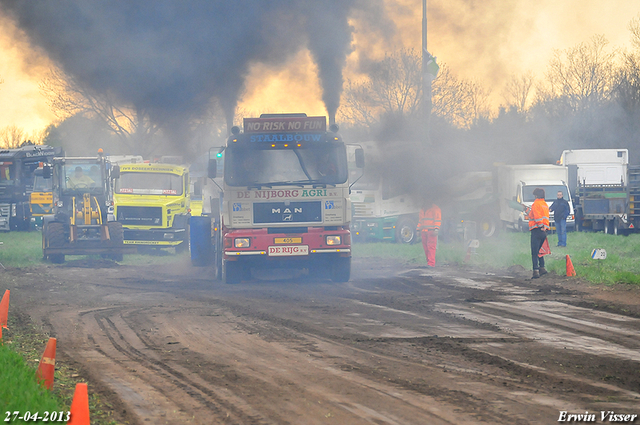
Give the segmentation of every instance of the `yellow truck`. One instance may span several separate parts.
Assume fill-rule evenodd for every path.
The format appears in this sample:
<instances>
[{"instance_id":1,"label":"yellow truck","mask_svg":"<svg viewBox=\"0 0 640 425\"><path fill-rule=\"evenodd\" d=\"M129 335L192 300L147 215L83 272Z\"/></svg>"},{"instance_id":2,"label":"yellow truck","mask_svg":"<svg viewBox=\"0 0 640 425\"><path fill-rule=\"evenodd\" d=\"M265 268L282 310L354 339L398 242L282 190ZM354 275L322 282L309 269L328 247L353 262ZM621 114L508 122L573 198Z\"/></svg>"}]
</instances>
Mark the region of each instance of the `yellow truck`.
<instances>
[{"instance_id":1,"label":"yellow truck","mask_svg":"<svg viewBox=\"0 0 640 425\"><path fill-rule=\"evenodd\" d=\"M187 250L189 245L190 191L190 184L188 168L178 165L158 163L121 164L119 178L115 181L114 196L114 214L116 221L122 223L124 230L124 243L141 247L175 248L178 252Z\"/></svg>"}]
</instances>

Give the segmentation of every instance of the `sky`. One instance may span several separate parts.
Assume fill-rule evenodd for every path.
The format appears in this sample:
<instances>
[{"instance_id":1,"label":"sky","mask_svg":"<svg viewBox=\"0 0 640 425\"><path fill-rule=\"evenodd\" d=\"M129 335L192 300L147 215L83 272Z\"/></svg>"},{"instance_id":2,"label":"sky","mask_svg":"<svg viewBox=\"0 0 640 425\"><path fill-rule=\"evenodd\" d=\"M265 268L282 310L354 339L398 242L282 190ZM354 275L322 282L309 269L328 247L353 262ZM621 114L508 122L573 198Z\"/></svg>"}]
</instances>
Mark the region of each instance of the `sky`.
<instances>
[{"instance_id":1,"label":"sky","mask_svg":"<svg viewBox=\"0 0 640 425\"><path fill-rule=\"evenodd\" d=\"M532 71L536 77L541 78L555 49L563 50L588 41L595 35L603 35L609 40L611 48L630 48L629 20L640 16L640 2L636 0L490 0L428 0L428 50L460 77L474 79L492 91L491 104L496 109L502 101L503 86L510 76ZM0 129L13 124L31 134L41 131L56 119L39 90L40 81L53 64L50 54L27 43L18 28L0 12L0 103ZM282 55L285 65L275 60L254 61L247 69L245 84L237 105L240 110L254 112L305 112L310 115L327 115L316 57L308 50L302 49L289 56ZM347 24L353 29L350 49L347 53L343 74L344 79L358 79L360 66L365 58L380 58L387 52L403 48L421 49L422 32L422 0L341 0L351 6Z\"/></svg>"}]
</instances>

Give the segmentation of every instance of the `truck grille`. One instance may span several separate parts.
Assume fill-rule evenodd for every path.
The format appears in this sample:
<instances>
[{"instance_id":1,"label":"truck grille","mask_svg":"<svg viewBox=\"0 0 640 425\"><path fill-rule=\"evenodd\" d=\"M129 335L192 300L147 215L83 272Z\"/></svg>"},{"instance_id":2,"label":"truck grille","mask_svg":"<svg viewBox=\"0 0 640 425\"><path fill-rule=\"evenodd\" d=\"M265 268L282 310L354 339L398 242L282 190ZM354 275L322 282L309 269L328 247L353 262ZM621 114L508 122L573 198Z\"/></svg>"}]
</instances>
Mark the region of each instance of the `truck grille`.
<instances>
[{"instance_id":1,"label":"truck grille","mask_svg":"<svg viewBox=\"0 0 640 425\"><path fill-rule=\"evenodd\" d=\"M254 203L253 207L254 221L255 224L277 223L292 223L315 222L322 222L322 210L320 201L312 201L308 202L282 202Z\"/></svg>"},{"instance_id":2,"label":"truck grille","mask_svg":"<svg viewBox=\"0 0 640 425\"><path fill-rule=\"evenodd\" d=\"M125 225L154 226L162 226L162 207L149 207L127 206L117 207L117 221Z\"/></svg>"}]
</instances>

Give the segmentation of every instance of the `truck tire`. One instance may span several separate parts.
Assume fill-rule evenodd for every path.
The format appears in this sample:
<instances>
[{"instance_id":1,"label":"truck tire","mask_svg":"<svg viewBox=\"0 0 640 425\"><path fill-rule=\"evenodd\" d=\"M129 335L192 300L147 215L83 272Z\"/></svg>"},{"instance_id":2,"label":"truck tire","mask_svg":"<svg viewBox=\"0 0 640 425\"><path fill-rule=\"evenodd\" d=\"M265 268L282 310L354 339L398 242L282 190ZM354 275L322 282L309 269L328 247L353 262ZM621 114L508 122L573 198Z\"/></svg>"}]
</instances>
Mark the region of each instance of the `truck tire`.
<instances>
[{"instance_id":1,"label":"truck tire","mask_svg":"<svg viewBox=\"0 0 640 425\"><path fill-rule=\"evenodd\" d=\"M413 219L406 217L401 217L396 225L396 233L395 235L397 243L412 244L416 242L418 237L417 232L417 223Z\"/></svg>"},{"instance_id":2,"label":"truck tire","mask_svg":"<svg viewBox=\"0 0 640 425\"><path fill-rule=\"evenodd\" d=\"M499 233L500 227L498 219L494 218L493 216L485 215L478 221L478 236L482 238L491 238L497 236Z\"/></svg>"},{"instance_id":3,"label":"truck tire","mask_svg":"<svg viewBox=\"0 0 640 425\"><path fill-rule=\"evenodd\" d=\"M331 280L337 283L341 283L348 282L350 278L351 264L351 258L342 258L342 257L334 260L331 267Z\"/></svg>"},{"instance_id":4,"label":"truck tire","mask_svg":"<svg viewBox=\"0 0 640 425\"><path fill-rule=\"evenodd\" d=\"M110 238L110 245L113 247L124 247L124 231L121 222L107 222ZM115 253L108 256L111 260L120 262L123 261L123 253Z\"/></svg>"},{"instance_id":5,"label":"truck tire","mask_svg":"<svg viewBox=\"0 0 640 425\"><path fill-rule=\"evenodd\" d=\"M47 224L46 233L46 239L48 243L48 247L54 248L63 247L67 241L64 230L64 224L57 222L51 222ZM60 264L65 262L65 254L49 254L48 257L49 261L56 264Z\"/></svg>"},{"instance_id":6,"label":"truck tire","mask_svg":"<svg viewBox=\"0 0 640 425\"><path fill-rule=\"evenodd\" d=\"M237 261L227 261L222 263L222 274L223 282L227 284L235 284L241 282L244 274L241 263Z\"/></svg>"}]
</instances>

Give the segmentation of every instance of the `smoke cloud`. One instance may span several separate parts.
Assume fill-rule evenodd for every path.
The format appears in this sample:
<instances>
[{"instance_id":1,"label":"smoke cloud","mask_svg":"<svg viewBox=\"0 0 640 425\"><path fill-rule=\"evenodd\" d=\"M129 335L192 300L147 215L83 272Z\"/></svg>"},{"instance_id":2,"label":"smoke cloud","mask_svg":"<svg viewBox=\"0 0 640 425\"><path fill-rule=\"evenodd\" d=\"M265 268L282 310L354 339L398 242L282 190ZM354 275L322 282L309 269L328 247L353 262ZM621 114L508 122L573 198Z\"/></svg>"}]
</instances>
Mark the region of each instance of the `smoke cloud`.
<instances>
[{"instance_id":1,"label":"smoke cloud","mask_svg":"<svg viewBox=\"0 0 640 425\"><path fill-rule=\"evenodd\" d=\"M349 14L358 8L357 0L258 0L237 2L204 0L177 2L169 0L151 0L131 2L88 2L81 0L66 0L51 2L31 2L0 0L4 13L12 16L33 45L45 51L54 63L86 85L100 92L108 92L121 102L148 112L152 120L182 126L186 121L203 113L213 97L218 100L230 122L244 87L251 64L260 63L273 67L296 66L290 62L301 49L309 49L318 69L324 103L330 118L335 116L343 86L342 71L351 48L353 30L348 23ZM368 8L372 1L359 4Z\"/></svg>"}]
</instances>

